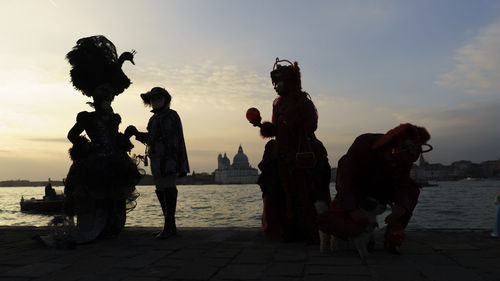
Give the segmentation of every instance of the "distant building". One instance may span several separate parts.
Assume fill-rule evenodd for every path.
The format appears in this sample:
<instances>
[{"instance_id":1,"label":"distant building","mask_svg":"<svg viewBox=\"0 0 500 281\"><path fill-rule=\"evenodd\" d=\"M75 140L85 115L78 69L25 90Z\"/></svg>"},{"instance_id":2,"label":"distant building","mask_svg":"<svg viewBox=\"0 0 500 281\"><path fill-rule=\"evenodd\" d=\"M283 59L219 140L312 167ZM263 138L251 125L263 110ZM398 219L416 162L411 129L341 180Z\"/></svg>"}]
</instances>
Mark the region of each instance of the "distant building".
<instances>
[{"instance_id":1,"label":"distant building","mask_svg":"<svg viewBox=\"0 0 500 281\"><path fill-rule=\"evenodd\" d=\"M500 160L491 160L478 163L473 163L467 160L462 160L454 162L450 165L443 165L438 163L434 164L430 164L424 159L423 155L421 155L418 166L414 164L410 174L411 177L418 182L451 180L456 180L472 178L491 178L500 179Z\"/></svg>"},{"instance_id":2,"label":"distant building","mask_svg":"<svg viewBox=\"0 0 500 281\"><path fill-rule=\"evenodd\" d=\"M219 184L252 184L257 183L258 175L258 170L250 166L248 158L244 153L242 148L240 144L237 154L233 157L233 163L231 164L229 159L225 152L223 157L221 153L218 156L218 168L214 172L215 178L215 182Z\"/></svg>"}]
</instances>

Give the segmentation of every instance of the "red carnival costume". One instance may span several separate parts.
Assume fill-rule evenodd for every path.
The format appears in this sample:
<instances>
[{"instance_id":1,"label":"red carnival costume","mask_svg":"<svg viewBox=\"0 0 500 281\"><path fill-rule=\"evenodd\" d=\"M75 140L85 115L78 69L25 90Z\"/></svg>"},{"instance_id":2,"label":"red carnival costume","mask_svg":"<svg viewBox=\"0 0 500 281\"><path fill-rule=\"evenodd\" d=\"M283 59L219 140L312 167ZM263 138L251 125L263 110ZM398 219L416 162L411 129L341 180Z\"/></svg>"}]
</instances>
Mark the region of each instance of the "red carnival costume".
<instances>
[{"instance_id":1,"label":"red carnival costume","mask_svg":"<svg viewBox=\"0 0 500 281\"><path fill-rule=\"evenodd\" d=\"M319 225L322 230L343 239L359 235L366 227L368 222L359 210L365 200L370 197L376 199L382 204L391 204L392 212L386 219L388 225L385 237L387 246L399 246L404 238L403 230L408 223L417 204L420 186L410 179L409 175L413 162L417 160L422 151L421 147L431 138L425 128L407 124L403 124L384 134L364 134L356 138L346 154L339 161L336 182L337 194L330 205L330 211L319 217Z\"/></svg>"},{"instance_id":2,"label":"red carnival costume","mask_svg":"<svg viewBox=\"0 0 500 281\"><path fill-rule=\"evenodd\" d=\"M260 117L257 109L250 109L247 113L247 117L252 124L260 127L262 137L276 137L267 143L263 158L259 165L261 172L258 182L263 193L263 206L262 225L265 235L272 239L290 241L299 240L318 241L317 215L313 203L319 200L327 202L331 200L329 189L330 171L326 150L323 145L316 137L314 133L317 128L318 116L317 111L309 95L301 90L300 71L296 62L289 66L278 65L278 58L271 74L272 81L279 96L273 103L273 111L272 122L260 123Z\"/></svg>"}]
</instances>

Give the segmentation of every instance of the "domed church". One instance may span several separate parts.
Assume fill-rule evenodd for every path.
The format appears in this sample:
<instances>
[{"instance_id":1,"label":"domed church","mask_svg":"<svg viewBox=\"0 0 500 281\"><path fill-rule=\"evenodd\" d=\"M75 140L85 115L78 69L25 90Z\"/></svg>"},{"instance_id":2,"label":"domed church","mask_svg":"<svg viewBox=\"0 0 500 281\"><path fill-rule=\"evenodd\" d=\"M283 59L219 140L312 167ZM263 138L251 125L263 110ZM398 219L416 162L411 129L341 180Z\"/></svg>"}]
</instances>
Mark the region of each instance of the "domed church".
<instances>
[{"instance_id":1,"label":"domed church","mask_svg":"<svg viewBox=\"0 0 500 281\"><path fill-rule=\"evenodd\" d=\"M248 158L244 153L241 144L238 149L238 153L234 156L232 165L226 153L218 155L218 168L214 171L215 177L215 182L219 184L253 184L257 183L258 175L258 170L251 167L249 163Z\"/></svg>"}]
</instances>

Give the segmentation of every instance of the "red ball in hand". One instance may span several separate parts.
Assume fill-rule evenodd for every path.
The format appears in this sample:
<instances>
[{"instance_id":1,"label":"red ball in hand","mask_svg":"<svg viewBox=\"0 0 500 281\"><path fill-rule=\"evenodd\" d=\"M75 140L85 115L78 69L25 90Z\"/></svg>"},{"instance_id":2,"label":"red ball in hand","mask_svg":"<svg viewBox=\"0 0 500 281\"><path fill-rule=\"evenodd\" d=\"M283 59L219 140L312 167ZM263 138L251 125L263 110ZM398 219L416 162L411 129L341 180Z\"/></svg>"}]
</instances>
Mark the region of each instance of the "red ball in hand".
<instances>
[{"instance_id":1,"label":"red ball in hand","mask_svg":"<svg viewBox=\"0 0 500 281\"><path fill-rule=\"evenodd\" d=\"M253 107L251 108L249 108L246 113L246 119L251 123L259 123L261 119L260 113L259 110Z\"/></svg>"}]
</instances>

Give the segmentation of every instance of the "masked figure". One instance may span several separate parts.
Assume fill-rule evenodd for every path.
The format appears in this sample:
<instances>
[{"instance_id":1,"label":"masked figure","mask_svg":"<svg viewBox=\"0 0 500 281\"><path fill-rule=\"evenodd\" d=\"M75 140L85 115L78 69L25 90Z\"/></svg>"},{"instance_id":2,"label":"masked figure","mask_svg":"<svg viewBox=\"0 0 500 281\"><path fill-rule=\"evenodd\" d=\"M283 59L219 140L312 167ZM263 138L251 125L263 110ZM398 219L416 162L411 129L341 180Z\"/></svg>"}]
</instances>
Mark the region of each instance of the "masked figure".
<instances>
[{"instance_id":1,"label":"masked figure","mask_svg":"<svg viewBox=\"0 0 500 281\"><path fill-rule=\"evenodd\" d=\"M317 111L308 93L302 91L301 84L300 71L297 62L293 63L276 59L271 76L274 88L278 95L273 104L272 122L259 123L261 119L256 109L247 112L247 117L252 124L260 127L261 135L266 138L275 138L267 143L262 161L258 164L261 171L258 183L263 193L263 205L262 225L264 233L271 239L290 241L318 241L318 229L316 223L316 212L312 203L316 201L330 202L329 182L330 178L330 166L328 162L327 153L323 145L315 136L318 120ZM281 61L290 65L280 65Z\"/></svg>"},{"instance_id":2,"label":"masked figure","mask_svg":"<svg viewBox=\"0 0 500 281\"><path fill-rule=\"evenodd\" d=\"M331 203L329 212L321 215L318 220L322 230L339 238L344 239L357 236L363 232L368 225L369 221L360 208L367 199L374 198L384 205L389 204L393 210L386 218L387 227L385 235L385 246L387 250L396 253L404 238L404 229L407 225L417 204L421 186L415 183L410 177L410 172L412 165L419 157L422 152L430 151L431 147L426 151L422 151L422 147L431 138L425 128L415 126L407 123L399 126L389 131L385 134L364 134L356 138L346 154L339 160L336 181L337 194Z\"/></svg>"},{"instance_id":3,"label":"masked figure","mask_svg":"<svg viewBox=\"0 0 500 281\"><path fill-rule=\"evenodd\" d=\"M66 237L69 242L79 244L89 242L97 238L108 238L117 236L124 226L126 218L126 211L135 207L135 200L138 196L135 187L141 176L134 161L127 154L133 147L128 138L118 132L121 116L114 113L111 104L115 96L120 94L130 85L130 81L120 68L125 60L133 61L133 53L127 52L118 57L113 43L103 36L93 36L78 40L76 45L66 56L72 67L70 74L74 87L85 95L92 98L93 102L89 103L95 110L91 112L83 111L77 115L76 122L69 132L68 139L74 144L70 150L70 155L73 162L65 181L65 212L70 216L77 215L77 225L75 230ZM44 242L50 244L54 242L50 238L44 237ZM88 137L80 135L85 132Z\"/></svg>"},{"instance_id":4,"label":"masked figure","mask_svg":"<svg viewBox=\"0 0 500 281\"><path fill-rule=\"evenodd\" d=\"M176 187L176 178L185 176L189 171L189 167L181 120L176 111L170 109L171 96L164 88L156 87L147 93L140 95L145 105L152 107L153 116L150 119L147 128L147 132L140 132L133 126L129 126L126 130L126 135L135 135L137 140L147 145L151 162L151 169L156 187L156 193L164 215L164 226L162 231L155 236L159 239L166 239L177 234L175 219L176 206L178 191Z\"/></svg>"}]
</instances>

